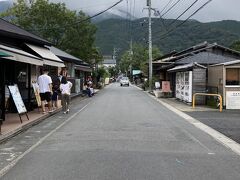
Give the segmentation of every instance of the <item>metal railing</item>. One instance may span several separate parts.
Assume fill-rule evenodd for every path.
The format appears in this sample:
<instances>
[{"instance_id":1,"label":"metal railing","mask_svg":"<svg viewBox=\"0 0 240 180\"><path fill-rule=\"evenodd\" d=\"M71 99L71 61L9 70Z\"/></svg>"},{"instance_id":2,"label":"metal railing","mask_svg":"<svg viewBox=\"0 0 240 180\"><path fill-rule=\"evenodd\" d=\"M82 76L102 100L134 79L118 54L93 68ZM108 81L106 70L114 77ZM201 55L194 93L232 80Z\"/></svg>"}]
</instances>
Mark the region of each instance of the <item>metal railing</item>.
<instances>
[{"instance_id":1,"label":"metal railing","mask_svg":"<svg viewBox=\"0 0 240 180\"><path fill-rule=\"evenodd\" d=\"M202 93L197 93L193 94L193 97L192 108L195 108L196 96L215 96L219 98L219 111L222 112L222 96L220 94L216 94Z\"/></svg>"}]
</instances>

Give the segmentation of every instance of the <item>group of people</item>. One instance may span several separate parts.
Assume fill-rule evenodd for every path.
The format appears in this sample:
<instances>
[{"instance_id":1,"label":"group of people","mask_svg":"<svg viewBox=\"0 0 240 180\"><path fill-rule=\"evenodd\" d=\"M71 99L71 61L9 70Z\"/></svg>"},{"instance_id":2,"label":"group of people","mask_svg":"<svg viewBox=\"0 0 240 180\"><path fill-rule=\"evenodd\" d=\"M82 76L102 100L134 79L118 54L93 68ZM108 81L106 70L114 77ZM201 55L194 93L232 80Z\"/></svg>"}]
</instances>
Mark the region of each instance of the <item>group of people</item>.
<instances>
[{"instance_id":1,"label":"group of people","mask_svg":"<svg viewBox=\"0 0 240 180\"><path fill-rule=\"evenodd\" d=\"M69 80L68 82L66 76L62 76L58 77L52 79L48 74L48 70L49 69L45 68L43 70L43 74L39 76L37 82L39 87L39 91L41 100L41 105L43 114L47 113L46 112L45 105L47 101L48 105L48 109L50 113L54 111L54 109L58 107L58 99L61 99L62 109L64 114L69 113L70 96L71 92L72 84Z\"/></svg>"}]
</instances>

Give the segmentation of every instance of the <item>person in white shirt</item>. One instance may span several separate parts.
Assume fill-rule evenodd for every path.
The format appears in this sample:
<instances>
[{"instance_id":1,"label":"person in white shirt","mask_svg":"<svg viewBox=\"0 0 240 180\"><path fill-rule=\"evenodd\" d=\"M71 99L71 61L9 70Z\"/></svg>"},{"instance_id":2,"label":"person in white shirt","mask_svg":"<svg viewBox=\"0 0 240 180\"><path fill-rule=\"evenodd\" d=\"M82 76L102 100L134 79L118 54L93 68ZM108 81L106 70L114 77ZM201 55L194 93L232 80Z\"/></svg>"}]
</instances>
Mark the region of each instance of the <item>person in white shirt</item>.
<instances>
[{"instance_id":1,"label":"person in white shirt","mask_svg":"<svg viewBox=\"0 0 240 180\"><path fill-rule=\"evenodd\" d=\"M60 89L62 97L62 105L64 114L69 113L70 95L71 93L72 84L69 80L68 82L65 76L63 76L61 80Z\"/></svg>"},{"instance_id":2,"label":"person in white shirt","mask_svg":"<svg viewBox=\"0 0 240 180\"><path fill-rule=\"evenodd\" d=\"M52 80L50 76L48 76L48 69L45 68L42 75L38 77L38 81L39 89L41 100L41 104L43 113L46 113L45 108L45 101L49 102L48 103L48 106L49 112L53 112L52 107L51 97L52 95Z\"/></svg>"}]
</instances>

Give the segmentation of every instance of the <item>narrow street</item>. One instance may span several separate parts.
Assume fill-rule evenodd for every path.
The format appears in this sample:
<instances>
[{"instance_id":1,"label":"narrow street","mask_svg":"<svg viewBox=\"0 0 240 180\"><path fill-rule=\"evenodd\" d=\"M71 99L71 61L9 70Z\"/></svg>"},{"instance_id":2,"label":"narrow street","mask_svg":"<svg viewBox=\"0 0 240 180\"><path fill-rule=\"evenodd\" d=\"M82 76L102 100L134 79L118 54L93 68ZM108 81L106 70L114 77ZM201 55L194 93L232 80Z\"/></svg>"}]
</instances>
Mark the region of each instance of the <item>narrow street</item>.
<instances>
[{"instance_id":1,"label":"narrow street","mask_svg":"<svg viewBox=\"0 0 240 180\"><path fill-rule=\"evenodd\" d=\"M73 104L69 115L58 114L48 119L57 122L56 127L49 131L49 127L45 125L46 130L41 130L43 138L35 137L35 142L30 148L28 143L25 150L32 148L19 159L1 179L6 180L159 180L240 180L240 157L236 154L199 129L190 124L182 118L151 98L144 92L134 87L121 87L117 82L108 86L92 98L88 98L83 102ZM26 134L33 130L30 129L9 141L28 142ZM45 122L34 127L36 132L43 127ZM59 122L64 123L60 126ZM0 145L5 147L7 144Z\"/></svg>"}]
</instances>

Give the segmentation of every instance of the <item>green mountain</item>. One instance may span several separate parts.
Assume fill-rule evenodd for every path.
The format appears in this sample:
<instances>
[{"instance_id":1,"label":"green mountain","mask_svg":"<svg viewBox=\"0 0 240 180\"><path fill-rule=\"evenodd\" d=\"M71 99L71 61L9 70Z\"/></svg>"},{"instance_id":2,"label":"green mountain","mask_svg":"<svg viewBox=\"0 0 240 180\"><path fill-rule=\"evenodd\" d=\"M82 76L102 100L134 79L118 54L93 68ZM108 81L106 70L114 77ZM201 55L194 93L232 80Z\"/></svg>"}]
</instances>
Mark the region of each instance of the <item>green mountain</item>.
<instances>
[{"instance_id":1,"label":"green mountain","mask_svg":"<svg viewBox=\"0 0 240 180\"><path fill-rule=\"evenodd\" d=\"M217 43L228 47L233 41L240 39L240 22L236 21L228 20L216 22L204 23L199 22L194 20L191 20L178 27L177 29L173 28L177 25L182 23L182 21L177 21L173 23L175 26L169 25L174 21L170 19L162 20L156 18L151 21L153 22L152 29L152 37L153 45L159 47L162 52L166 53L170 52L174 50L178 51L203 42L207 41L210 43L218 42ZM119 53L129 49L131 36L132 35L133 43L140 43L144 45L148 46L148 20L143 18L135 20L131 23L124 19L110 19L96 23L98 30L96 36L96 44L101 50L103 54L112 54L114 48L119 50ZM176 29L169 34L165 34L170 31L171 31L171 29Z\"/></svg>"},{"instance_id":2,"label":"green mountain","mask_svg":"<svg viewBox=\"0 0 240 180\"><path fill-rule=\"evenodd\" d=\"M0 13L5 11L12 6L13 2L12 4L12 1L6 1L8 0L4 1L0 1Z\"/></svg>"}]
</instances>

